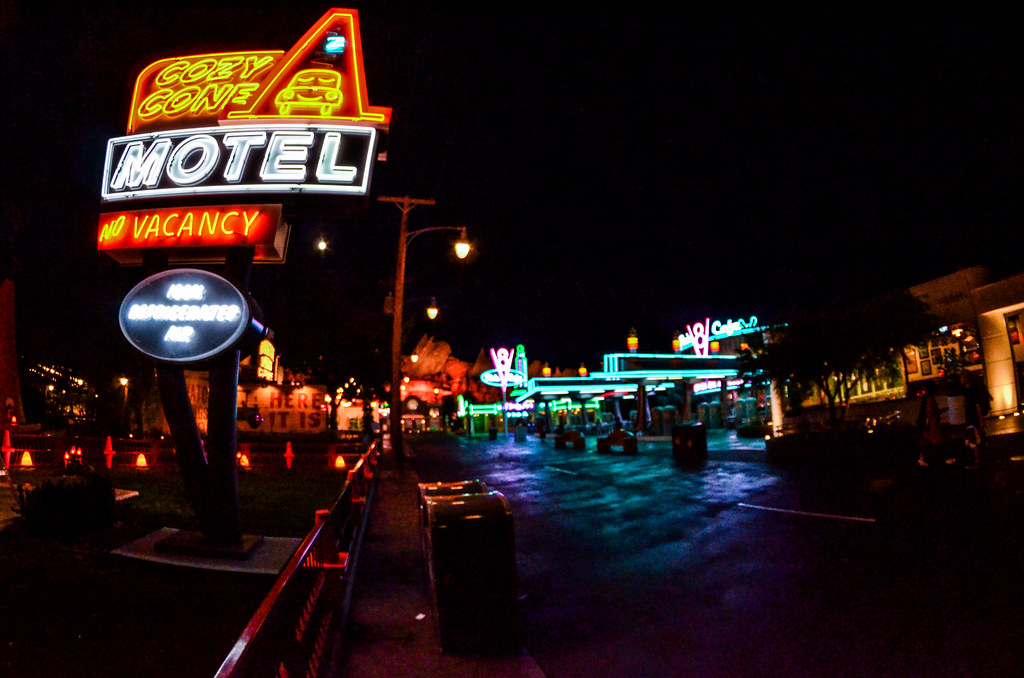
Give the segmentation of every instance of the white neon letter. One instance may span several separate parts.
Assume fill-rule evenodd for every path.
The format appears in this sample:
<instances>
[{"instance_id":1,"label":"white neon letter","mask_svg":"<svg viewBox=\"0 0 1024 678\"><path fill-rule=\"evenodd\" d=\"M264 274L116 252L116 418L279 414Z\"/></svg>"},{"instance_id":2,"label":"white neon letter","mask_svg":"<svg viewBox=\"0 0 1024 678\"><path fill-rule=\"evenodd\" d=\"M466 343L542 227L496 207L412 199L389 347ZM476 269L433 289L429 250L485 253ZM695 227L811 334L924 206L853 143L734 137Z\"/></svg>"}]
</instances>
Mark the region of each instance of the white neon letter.
<instances>
[{"instance_id":1,"label":"white neon letter","mask_svg":"<svg viewBox=\"0 0 1024 678\"><path fill-rule=\"evenodd\" d=\"M116 168L110 184L111 190L137 189L143 186L150 188L155 187L159 181L166 159L171 147L170 140L163 139L156 141L147 151L143 141L132 142L127 145Z\"/></svg>"},{"instance_id":2,"label":"white neon letter","mask_svg":"<svg viewBox=\"0 0 1024 678\"><path fill-rule=\"evenodd\" d=\"M243 172L247 163L249 153L251 149L265 146L267 137L266 132L251 132L247 133L229 133L224 136L222 142L226 148L231 150L224 173L224 179L230 183L237 183L241 181Z\"/></svg>"},{"instance_id":3,"label":"white neon letter","mask_svg":"<svg viewBox=\"0 0 1024 678\"><path fill-rule=\"evenodd\" d=\"M313 132L295 133L274 132L271 137L266 155L260 173L261 178L265 181L292 182L303 182L306 177L306 163L309 150L315 140Z\"/></svg>"},{"instance_id":4,"label":"white neon letter","mask_svg":"<svg viewBox=\"0 0 1024 678\"><path fill-rule=\"evenodd\" d=\"M167 176L179 186L189 186L197 184L208 178L215 168L220 158L220 149L215 139L208 135L198 135L188 138L176 147L168 160L167 169ZM199 154L199 160L191 167L186 167L186 162L195 154Z\"/></svg>"},{"instance_id":5,"label":"white neon letter","mask_svg":"<svg viewBox=\"0 0 1024 678\"><path fill-rule=\"evenodd\" d=\"M514 357L514 353L508 349L504 348L495 349L491 347L490 351L495 369L498 374L502 389L506 389L509 379L509 375Z\"/></svg>"},{"instance_id":6,"label":"white neon letter","mask_svg":"<svg viewBox=\"0 0 1024 678\"><path fill-rule=\"evenodd\" d=\"M687 325L687 332L694 347L695 354L704 357L708 357L709 343L710 319L708 318L702 323L695 323L693 326Z\"/></svg>"},{"instance_id":7,"label":"white neon letter","mask_svg":"<svg viewBox=\"0 0 1024 678\"><path fill-rule=\"evenodd\" d=\"M319 159L316 176L319 181L327 183L351 183L355 180L357 173L357 168L353 166L340 166L335 164L341 148L342 136L339 132L329 132L324 135L324 139Z\"/></svg>"}]
</instances>

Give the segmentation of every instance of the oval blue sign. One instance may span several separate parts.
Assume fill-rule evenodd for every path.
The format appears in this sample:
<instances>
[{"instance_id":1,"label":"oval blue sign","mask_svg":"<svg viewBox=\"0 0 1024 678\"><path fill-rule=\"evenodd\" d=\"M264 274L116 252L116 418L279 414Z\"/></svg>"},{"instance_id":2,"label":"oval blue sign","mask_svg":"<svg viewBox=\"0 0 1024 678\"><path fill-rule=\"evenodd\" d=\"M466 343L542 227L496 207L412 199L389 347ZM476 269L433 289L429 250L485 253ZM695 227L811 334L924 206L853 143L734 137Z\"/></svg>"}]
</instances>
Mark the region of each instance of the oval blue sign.
<instances>
[{"instance_id":1,"label":"oval blue sign","mask_svg":"<svg viewBox=\"0 0 1024 678\"><path fill-rule=\"evenodd\" d=\"M184 268L164 271L148 277L133 288L123 300L119 314L119 323L125 337L140 352L157 360L175 363L192 363L207 360L235 347L254 321L253 314L247 295L227 279L205 270Z\"/></svg>"}]
</instances>

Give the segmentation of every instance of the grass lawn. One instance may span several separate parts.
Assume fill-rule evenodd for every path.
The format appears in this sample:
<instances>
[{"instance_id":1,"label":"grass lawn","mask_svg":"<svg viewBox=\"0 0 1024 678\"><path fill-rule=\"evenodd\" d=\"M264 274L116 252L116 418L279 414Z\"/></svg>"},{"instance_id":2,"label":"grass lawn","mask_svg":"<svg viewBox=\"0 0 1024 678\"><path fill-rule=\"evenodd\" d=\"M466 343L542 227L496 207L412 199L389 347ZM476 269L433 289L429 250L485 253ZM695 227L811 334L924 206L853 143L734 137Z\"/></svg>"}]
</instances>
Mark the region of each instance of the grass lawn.
<instances>
[{"instance_id":1,"label":"grass lawn","mask_svg":"<svg viewBox=\"0 0 1024 678\"><path fill-rule=\"evenodd\" d=\"M177 468L172 467L102 471L117 488L140 491L139 497L118 502L114 527L68 543L34 536L20 520L0 533L0 675L14 678L24 676L129 676L166 677L212 676L273 584L274 576L216 572L151 563L111 554L110 550L162 527L196 528ZM342 489L345 473L310 470L240 473L239 484L243 532L267 536L304 537L313 526L315 510L330 507ZM14 482L41 485L49 475L44 470L15 470L11 471ZM8 490L0 485L0 500L9 501Z\"/></svg>"}]
</instances>

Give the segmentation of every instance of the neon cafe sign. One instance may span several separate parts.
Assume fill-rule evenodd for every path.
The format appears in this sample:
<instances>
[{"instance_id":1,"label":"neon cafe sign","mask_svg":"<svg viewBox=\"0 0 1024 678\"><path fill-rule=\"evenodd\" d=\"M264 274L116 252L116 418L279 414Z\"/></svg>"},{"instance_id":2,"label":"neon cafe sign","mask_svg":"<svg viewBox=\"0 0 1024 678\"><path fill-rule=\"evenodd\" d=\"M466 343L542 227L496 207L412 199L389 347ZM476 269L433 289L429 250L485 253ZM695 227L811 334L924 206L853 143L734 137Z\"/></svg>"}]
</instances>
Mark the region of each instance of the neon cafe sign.
<instances>
[{"instance_id":1,"label":"neon cafe sign","mask_svg":"<svg viewBox=\"0 0 1024 678\"><path fill-rule=\"evenodd\" d=\"M717 320L713 322L707 317L703 323L699 322L692 325L687 325L685 333L678 335L680 351L692 346L696 355L706 358L709 354L710 342L763 330L765 328L758 325L758 320L756 316L752 316L747 320L735 320L730 319L724 322Z\"/></svg>"},{"instance_id":2,"label":"neon cafe sign","mask_svg":"<svg viewBox=\"0 0 1024 678\"><path fill-rule=\"evenodd\" d=\"M357 11L332 8L288 51L248 51L176 57L160 60L142 69L133 92L127 135L108 140L101 193L104 203L144 198L247 193L284 193L367 194L379 130L388 128L392 109L368 105Z\"/></svg>"},{"instance_id":3,"label":"neon cafe sign","mask_svg":"<svg viewBox=\"0 0 1024 678\"><path fill-rule=\"evenodd\" d=\"M516 349L491 348L490 352L494 369L483 372L480 376L481 382L489 386L501 388L504 393L508 386L520 386L528 380L525 371L525 351L520 344ZM515 359L518 370L512 368ZM516 360L517 355L522 355L521 359Z\"/></svg>"},{"instance_id":4,"label":"neon cafe sign","mask_svg":"<svg viewBox=\"0 0 1024 678\"><path fill-rule=\"evenodd\" d=\"M704 380L706 381L694 383L692 388L693 394L698 394L721 391L723 382L720 380ZM749 387L750 383L742 379L730 379L725 382L726 390L737 390L745 387Z\"/></svg>"}]
</instances>

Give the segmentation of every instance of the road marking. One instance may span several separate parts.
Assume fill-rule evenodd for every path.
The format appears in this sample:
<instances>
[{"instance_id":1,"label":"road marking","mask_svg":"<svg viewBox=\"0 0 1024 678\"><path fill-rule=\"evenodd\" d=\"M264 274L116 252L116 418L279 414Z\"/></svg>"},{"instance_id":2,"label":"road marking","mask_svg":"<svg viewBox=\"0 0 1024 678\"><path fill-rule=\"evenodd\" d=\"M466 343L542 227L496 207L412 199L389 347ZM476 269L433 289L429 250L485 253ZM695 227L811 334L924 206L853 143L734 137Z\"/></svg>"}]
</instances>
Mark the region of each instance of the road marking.
<instances>
[{"instance_id":1,"label":"road marking","mask_svg":"<svg viewBox=\"0 0 1024 678\"><path fill-rule=\"evenodd\" d=\"M579 476L579 473L557 467L548 465L546 464L544 468L557 472L561 473L575 476Z\"/></svg>"},{"instance_id":2,"label":"road marking","mask_svg":"<svg viewBox=\"0 0 1024 678\"><path fill-rule=\"evenodd\" d=\"M746 504L747 503L739 503L738 507L771 512L776 512L811 517L859 522L864 522L873 523L877 521L873 518L866 518L862 517L808 512L786 509Z\"/></svg>"}]
</instances>

